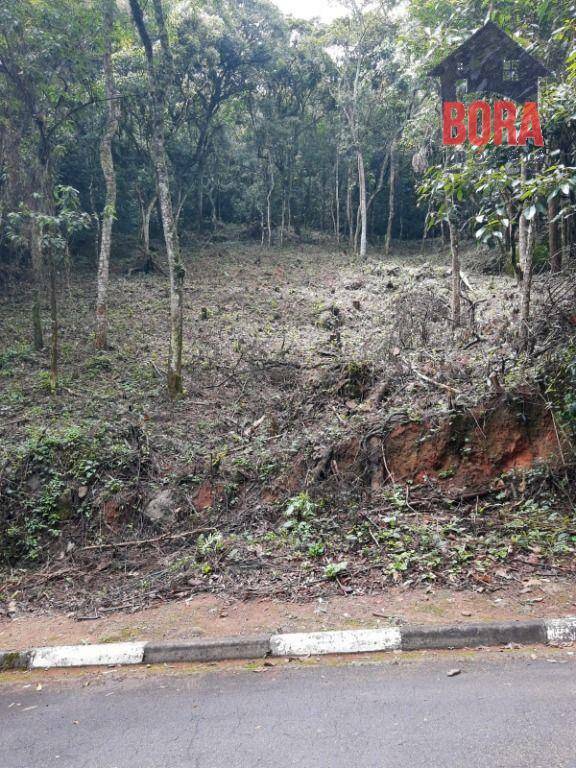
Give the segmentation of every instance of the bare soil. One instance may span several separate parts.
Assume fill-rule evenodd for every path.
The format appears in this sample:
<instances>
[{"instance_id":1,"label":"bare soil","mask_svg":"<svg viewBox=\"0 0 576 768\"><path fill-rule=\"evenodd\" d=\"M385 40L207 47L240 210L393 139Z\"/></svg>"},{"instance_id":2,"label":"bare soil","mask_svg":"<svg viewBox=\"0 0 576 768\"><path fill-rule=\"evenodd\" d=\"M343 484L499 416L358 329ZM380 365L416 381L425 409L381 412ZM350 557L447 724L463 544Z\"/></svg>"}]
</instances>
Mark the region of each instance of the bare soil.
<instances>
[{"instance_id":1,"label":"bare soil","mask_svg":"<svg viewBox=\"0 0 576 768\"><path fill-rule=\"evenodd\" d=\"M121 612L109 614L96 612L81 617L61 613L22 615L9 619L0 619L0 648L40 647L46 645L115 642L135 640L162 641L190 640L195 637L218 637L255 634L267 632L286 632L362 628L408 624L449 624L479 621L500 621L559 617L576 613L576 585L564 579L530 578L521 583L490 592L468 590L456 592L448 589L403 589L391 587L381 594L358 597L330 596L310 601L289 602L266 599L247 601L237 601L214 595L195 596L162 604L131 613Z\"/></svg>"}]
</instances>

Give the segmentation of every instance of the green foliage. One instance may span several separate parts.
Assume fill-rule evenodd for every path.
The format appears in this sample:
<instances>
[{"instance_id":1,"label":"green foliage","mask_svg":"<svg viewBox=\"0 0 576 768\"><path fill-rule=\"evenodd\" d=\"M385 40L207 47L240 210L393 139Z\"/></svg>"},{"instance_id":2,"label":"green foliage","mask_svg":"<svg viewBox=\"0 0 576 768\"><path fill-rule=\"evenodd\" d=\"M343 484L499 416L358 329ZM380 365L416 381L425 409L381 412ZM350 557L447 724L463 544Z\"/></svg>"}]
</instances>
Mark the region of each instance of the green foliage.
<instances>
[{"instance_id":1,"label":"green foliage","mask_svg":"<svg viewBox=\"0 0 576 768\"><path fill-rule=\"evenodd\" d=\"M308 546L307 552L309 556L314 558L318 558L324 555L325 551L325 545L321 542L314 542Z\"/></svg>"},{"instance_id":2,"label":"green foliage","mask_svg":"<svg viewBox=\"0 0 576 768\"><path fill-rule=\"evenodd\" d=\"M323 572L325 578L329 580L336 580L340 576L346 572L348 568L348 563L345 561L341 561L336 563L331 562L326 565Z\"/></svg>"},{"instance_id":3,"label":"green foliage","mask_svg":"<svg viewBox=\"0 0 576 768\"><path fill-rule=\"evenodd\" d=\"M109 355L103 353L99 353L87 359L85 365L87 370L95 372L105 371L109 371L113 370L113 362Z\"/></svg>"},{"instance_id":4,"label":"green foliage","mask_svg":"<svg viewBox=\"0 0 576 768\"><path fill-rule=\"evenodd\" d=\"M573 339L553 365L553 374L548 381L547 394L552 401L564 426L572 437L576 439L576 340Z\"/></svg>"},{"instance_id":5,"label":"green foliage","mask_svg":"<svg viewBox=\"0 0 576 768\"><path fill-rule=\"evenodd\" d=\"M12 376L15 365L21 362L29 360L31 356L29 345L21 344L4 350L0 352L0 376L5 377Z\"/></svg>"},{"instance_id":6,"label":"green foliage","mask_svg":"<svg viewBox=\"0 0 576 768\"><path fill-rule=\"evenodd\" d=\"M281 530L285 536L288 536L293 546L300 548L307 548L314 545L315 530L316 520L320 504L312 500L307 492L301 492L301 493L289 499L284 510L285 522L281 525Z\"/></svg>"},{"instance_id":7,"label":"green foliage","mask_svg":"<svg viewBox=\"0 0 576 768\"><path fill-rule=\"evenodd\" d=\"M318 508L318 504L312 500L307 492L302 492L288 500L284 512L284 516L290 520L304 520L312 518L315 514Z\"/></svg>"},{"instance_id":8,"label":"green foliage","mask_svg":"<svg viewBox=\"0 0 576 768\"><path fill-rule=\"evenodd\" d=\"M42 560L49 554L51 541L58 538L63 528L70 521L84 519L88 525L92 512L91 503L87 498L81 499L75 494L78 486L101 487L110 494L122 486L124 477L128 480L134 468L142 459L128 441L122 429L110 424L103 423L96 427L86 424L72 425L58 429L32 429L28 438L17 450L6 466L0 486L0 526L7 532L0 547L0 559L10 562Z\"/></svg>"},{"instance_id":9,"label":"green foliage","mask_svg":"<svg viewBox=\"0 0 576 768\"><path fill-rule=\"evenodd\" d=\"M400 15L392 4L359 4L331 25L285 18L272 3L204 0L198 3L163 0L172 62L166 74L166 125L174 195L182 202L180 222L183 231L208 226L218 235L225 222L246 225L261 238L269 200L272 230L284 223L283 239L311 228L333 231L331 195L339 162L340 234L344 234L347 177L353 186L352 205L357 207L356 149L361 147L374 214L370 218L370 236L384 236L389 204L381 193L387 180L386 157L393 139L398 143L403 181L397 190L406 235L420 237L423 215L416 210L416 186L408 166L416 156L428 167L444 167L439 177L425 179L421 195L428 200L434 197L427 223L431 226L449 215L475 225L478 241L500 246L510 213L506 196L518 174L519 152L510 148L451 154L443 152L438 140L437 94L427 74L430 66L451 51L490 16L545 62L558 76L543 88L541 110L551 152L546 157L533 154L540 189L525 188L536 208L551 191L551 181L562 196L561 217L569 216L573 173L559 179L557 148L562 145L566 167L573 165L576 106L573 8L560 0L530 4L505 0L489 11L489 4L411 0ZM17 152L19 162L1 170L3 209L22 217L24 207L43 219L51 245L61 249L62 229L79 241L83 232L70 233L71 220L54 224L52 187L58 178L64 189L77 188L82 209L106 214L98 152L107 109L102 62L104 46L100 5L67 0L5 0L2 9L0 88L6 126L14 140L6 153ZM114 74L122 105L121 128L114 141L119 193L115 229L136 235L141 227L141 212L153 199L155 183L149 156L150 118L143 53L126 4L117 5L112 49ZM499 178L469 178L468 167L475 164ZM27 251L26 234L21 230L17 249ZM160 223L152 207L153 229ZM146 19L155 35L153 14ZM7 258L2 238L0 258ZM50 168L49 178L43 178L43 168ZM480 195L478 183L488 185Z\"/></svg>"},{"instance_id":10,"label":"green foliage","mask_svg":"<svg viewBox=\"0 0 576 768\"><path fill-rule=\"evenodd\" d=\"M42 205L41 196L37 193L33 195L37 202L37 206L33 207L21 204L17 211L13 211L8 214L8 236L14 243L25 246L28 240L30 226L37 226L41 233L41 245L43 252L50 254L52 258L63 259L67 257L70 239L77 233L89 228L91 224L91 216L81 211L78 191L70 186L59 185L55 187L53 194L53 214L43 213L36 208Z\"/></svg>"},{"instance_id":11,"label":"green foliage","mask_svg":"<svg viewBox=\"0 0 576 768\"><path fill-rule=\"evenodd\" d=\"M271 3L228 0L164 1L173 65L161 73L166 83L164 120L173 200L181 203L180 232L208 228L214 244L242 231L260 239L270 217L271 240L308 237L315 229L346 236L347 212L354 223L359 201L358 158L365 163L371 239L384 234L388 211L389 152L393 140L400 150L396 222L402 217L404 235L421 236L422 216L416 210L417 187L428 208L427 228L449 221L480 244L510 251L522 219L545 224L549 202L558 203L557 222L573 228L576 186L576 63L573 3L562 2L409 0L400 15L391 4L356 4L349 15L331 25L287 19ZM100 4L65 0L4 0L0 14L0 137L0 260L22 269L29 265L31 232L39 230L43 258L72 269L72 253L86 237L90 259L104 199L99 149L108 104L104 96ZM374 559L390 578L461 579L469 571L489 571L517 556L535 555L534 548L550 559L573 551L573 525L544 497L510 507L500 498L465 520L450 511L434 526L414 515L405 489L395 485L381 498L386 508L377 525L360 520L351 507L335 522L326 518L322 504L303 491L286 502L281 523L261 537L271 548L284 547L311 569L321 569L320 558L353 552ZM147 447L134 428L114 424L65 426L69 404L64 396L47 415L28 409L27 416L50 427L36 430L13 456L0 446L0 526L5 533L0 556L10 563L49 557L63 531L95 525L95 502L128 491L147 462ZM438 99L426 71L485 21L488 14L547 63L557 76L542 89L546 150L499 148L444 150L439 143ZM117 5L112 58L122 111L113 150L119 191L114 230L139 236L143 211L151 210L153 237L162 230L154 202L155 180L150 156L151 118L144 59L125 3ZM129 400L138 417L145 417L145 400L160 391L154 366L159 351L150 347L122 360L111 353L85 354L82 372L99 381L129 359L130 377L111 383L106 398ZM235 473L228 494L247 478L264 482L278 473L279 464L262 449L258 459L230 452L222 436L207 461L215 474L231 464ZM576 433L576 353L569 345L550 391L564 427ZM341 368L343 398L361 398L374 377L367 362L356 360ZM2 393L2 404L25 406L29 395L54 389L50 375L32 370L26 384ZM34 357L25 345L1 347L0 376L6 381ZM216 560L225 543L218 531L198 538L195 556ZM219 331L233 315L211 298L200 319ZM270 310L280 313L284 300L280 286L261 323L262 334L275 333ZM249 361L249 341L240 332L229 337L240 362ZM324 577L334 579L347 563L340 561L327 564ZM536 267L548 262L547 246L539 243L535 252ZM59 320L69 344L81 345L61 314ZM200 440L196 435L187 447L191 465L198 457ZM139 322L138 309L121 306L127 320ZM215 363L200 354L198 368L203 373ZM331 306L326 295L313 299L317 310ZM88 485L91 493L79 499L77 485ZM204 562L203 573L212 573L214 562ZM349 422L363 417L350 411ZM155 29L149 6L147 22ZM237 413L246 407L239 396ZM238 431L237 442L249 444ZM58 429L48 419L61 419Z\"/></svg>"},{"instance_id":12,"label":"green foliage","mask_svg":"<svg viewBox=\"0 0 576 768\"><path fill-rule=\"evenodd\" d=\"M221 533L217 531L206 534L200 534L196 542L196 547L198 552L202 557L206 557L212 554L214 554L222 550L224 545L224 539Z\"/></svg>"}]
</instances>

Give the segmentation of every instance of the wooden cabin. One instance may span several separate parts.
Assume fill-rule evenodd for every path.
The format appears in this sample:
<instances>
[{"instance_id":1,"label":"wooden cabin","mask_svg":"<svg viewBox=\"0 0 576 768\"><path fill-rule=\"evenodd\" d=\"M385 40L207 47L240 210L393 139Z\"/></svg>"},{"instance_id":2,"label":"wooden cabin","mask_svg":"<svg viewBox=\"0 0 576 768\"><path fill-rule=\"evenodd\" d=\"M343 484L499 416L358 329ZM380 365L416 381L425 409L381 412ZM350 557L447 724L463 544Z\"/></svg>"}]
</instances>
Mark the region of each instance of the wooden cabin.
<instances>
[{"instance_id":1,"label":"wooden cabin","mask_svg":"<svg viewBox=\"0 0 576 768\"><path fill-rule=\"evenodd\" d=\"M462 93L493 94L517 102L538 101L538 79L551 74L547 68L533 56L527 52L495 23L489 21L432 69L428 74L440 78L442 102L462 100Z\"/></svg>"}]
</instances>

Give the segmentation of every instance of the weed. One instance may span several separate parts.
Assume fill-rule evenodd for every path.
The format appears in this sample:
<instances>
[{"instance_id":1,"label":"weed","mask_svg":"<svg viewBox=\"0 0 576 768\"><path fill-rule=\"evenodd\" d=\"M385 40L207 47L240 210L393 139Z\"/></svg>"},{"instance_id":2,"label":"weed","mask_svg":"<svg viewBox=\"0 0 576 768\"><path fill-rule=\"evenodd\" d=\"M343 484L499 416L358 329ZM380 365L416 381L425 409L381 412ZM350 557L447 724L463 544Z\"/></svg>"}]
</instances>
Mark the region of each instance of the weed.
<instances>
[{"instance_id":1,"label":"weed","mask_svg":"<svg viewBox=\"0 0 576 768\"><path fill-rule=\"evenodd\" d=\"M284 515L290 520L306 520L312 518L316 512L319 505L311 499L307 492L303 492L291 498L288 502L284 511Z\"/></svg>"},{"instance_id":2,"label":"weed","mask_svg":"<svg viewBox=\"0 0 576 768\"><path fill-rule=\"evenodd\" d=\"M31 429L28 437L14 453L7 467L1 488L0 525L7 531L0 546L0 560L15 562L21 559L36 561L49 554L50 541L60 535L63 524L81 514L84 520L90 519L92 499L99 497L97 493L81 500L75 496L74 488L80 485L92 486L102 483L107 494L121 490L123 479L117 475L130 476L132 467L136 464L141 468L146 466L146 458L143 451L139 451L130 445L122 429L103 422L96 429L89 423L74 424L54 430Z\"/></svg>"},{"instance_id":3,"label":"weed","mask_svg":"<svg viewBox=\"0 0 576 768\"><path fill-rule=\"evenodd\" d=\"M308 547L307 553L311 557L318 558L324 555L325 551L325 545L321 542L312 542Z\"/></svg>"},{"instance_id":4,"label":"weed","mask_svg":"<svg viewBox=\"0 0 576 768\"><path fill-rule=\"evenodd\" d=\"M323 574L325 579L331 580L335 580L340 575L346 572L348 568L348 564L345 560L337 563L330 562L325 566Z\"/></svg>"},{"instance_id":5,"label":"weed","mask_svg":"<svg viewBox=\"0 0 576 768\"><path fill-rule=\"evenodd\" d=\"M213 533L199 535L196 543L196 547L199 554L204 557L222 550L224 545L224 538L220 532L211 532Z\"/></svg>"},{"instance_id":6,"label":"weed","mask_svg":"<svg viewBox=\"0 0 576 768\"><path fill-rule=\"evenodd\" d=\"M14 374L14 365L31 359L30 349L26 344L21 344L5 350L0 353L0 375L8 377Z\"/></svg>"},{"instance_id":7,"label":"weed","mask_svg":"<svg viewBox=\"0 0 576 768\"><path fill-rule=\"evenodd\" d=\"M88 358L85 364L86 370L91 372L110 371L113 369L113 365L112 361L108 355L101 353Z\"/></svg>"}]
</instances>

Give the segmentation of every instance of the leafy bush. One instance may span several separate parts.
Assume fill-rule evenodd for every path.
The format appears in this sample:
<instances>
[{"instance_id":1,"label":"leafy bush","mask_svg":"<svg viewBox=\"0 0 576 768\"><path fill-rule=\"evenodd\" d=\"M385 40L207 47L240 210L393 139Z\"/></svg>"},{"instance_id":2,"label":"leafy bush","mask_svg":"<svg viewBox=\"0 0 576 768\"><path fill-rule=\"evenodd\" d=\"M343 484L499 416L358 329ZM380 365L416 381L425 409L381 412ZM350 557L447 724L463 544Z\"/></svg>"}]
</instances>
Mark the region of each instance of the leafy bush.
<instances>
[{"instance_id":1,"label":"leafy bush","mask_svg":"<svg viewBox=\"0 0 576 768\"><path fill-rule=\"evenodd\" d=\"M573 340L568 346L557 363L548 383L547 393L554 404L564 425L572 437L576 438L576 341Z\"/></svg>"},{"instance_id":2,"label":"leafy bush","mask_svg":"<svg viewBox=\"0 0 576 768\"><path fill-rule=\"evenodd\" d=\"M47 556L52 541L60 536L64 525L69 521L81 522L85 526L92 516L92 500L98 495L83 493L81 497L76 491L81 486L88 486L109 494L111 488L122 487L123 482L129 482L136 474L134 470L146 471L147 461L145 442L140 440L134 429L104 423L95 428L89 424L72 425L65 428L50 430L32 430L28 438L6 462L0 475L0 528L6 532L0 545L0 562L37 561Z\"/></svg>"},{"instance_id":3,"label":"leafy bush","mask_svg":"<svg viewBox=\"0 0 576 768\"><path fill-rule=\"evenodd\" d=\"M306 520L312 518L318 508L318 504L312 500L307 492L303 492L291 498L288 502L284 512L285 517L289 520Z\"/></svg>"}]
</instances>

